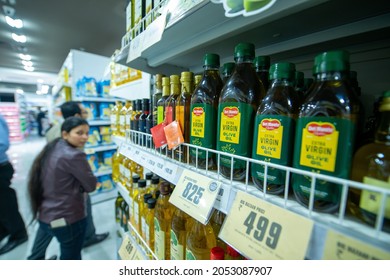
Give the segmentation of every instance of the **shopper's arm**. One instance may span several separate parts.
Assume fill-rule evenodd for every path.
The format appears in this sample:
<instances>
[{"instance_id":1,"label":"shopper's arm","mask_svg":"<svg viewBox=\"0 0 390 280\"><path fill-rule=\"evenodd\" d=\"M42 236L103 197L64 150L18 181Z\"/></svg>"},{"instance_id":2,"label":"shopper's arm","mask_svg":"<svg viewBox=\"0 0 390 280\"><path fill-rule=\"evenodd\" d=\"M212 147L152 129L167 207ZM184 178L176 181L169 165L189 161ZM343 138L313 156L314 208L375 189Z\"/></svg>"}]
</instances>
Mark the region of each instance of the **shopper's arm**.
<instances>
[{"instance_id":1,"label":"shopper's arm","mask_svg":"<svg viewBox=\"0 0 390 280\"><path fill-rule=\"evenodd\" d=\"M72 162L69 167L70 167L70 171L81 184L85 192L91 192L95 190L97 185L97 179L94 175L92 171L84 153L80 152L81 153L77 153L72 159Z\"/></svg>"}]
</instances>

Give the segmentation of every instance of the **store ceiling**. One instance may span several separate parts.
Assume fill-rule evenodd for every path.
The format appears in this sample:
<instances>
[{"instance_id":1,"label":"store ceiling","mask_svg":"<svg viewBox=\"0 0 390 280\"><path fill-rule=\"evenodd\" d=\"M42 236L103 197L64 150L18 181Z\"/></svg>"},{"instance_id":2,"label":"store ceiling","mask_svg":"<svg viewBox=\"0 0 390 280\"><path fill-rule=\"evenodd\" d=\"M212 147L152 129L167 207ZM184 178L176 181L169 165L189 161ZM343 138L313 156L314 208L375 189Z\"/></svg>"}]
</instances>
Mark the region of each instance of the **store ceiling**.
<instances>
[{"instance_id":1,"label":"store ceiling","mask_svg":"<svg viewBox=\"0 0 390 280\"><path fill-rule=\"evenodd\" d=\"M0 92L6 81L8 89L12 84L18 84L33 83L41 73L57 75L70 49L76 49L109 57L120 45L122 37L125 33L125 14L126 0L68 0L64 1L30 0L0 0L0 71ZM22 19L25 26L21 29L16 29L9 26L5 20L5 15L10 7L14 9L14 18ZM19 57L20 52L31 55L35 71L31 73L26 71ZM23 44L15 42L11 36L12 32L27 36L27 42ZM3 74L8 72L8 75Z\"/></svg>"}]
</instances>

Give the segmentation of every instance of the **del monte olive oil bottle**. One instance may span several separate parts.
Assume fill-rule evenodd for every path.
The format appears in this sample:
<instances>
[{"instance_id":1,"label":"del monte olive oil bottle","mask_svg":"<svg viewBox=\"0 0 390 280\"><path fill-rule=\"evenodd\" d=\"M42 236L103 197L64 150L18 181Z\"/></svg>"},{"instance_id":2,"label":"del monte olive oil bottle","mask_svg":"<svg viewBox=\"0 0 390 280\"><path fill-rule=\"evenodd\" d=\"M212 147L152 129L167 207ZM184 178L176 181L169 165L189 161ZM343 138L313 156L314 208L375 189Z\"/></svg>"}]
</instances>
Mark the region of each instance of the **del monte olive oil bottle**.
<instances>
[{"instance_id":1,"label":"del monte olive oil bottle","mask_svg":"<svg viewBox=\"0 0 390 280\"><path fill-rule=\"evenodd\" d=\"M270 69L270 74L271 86L257 111L254 128L252 158L259 160L278 164L286 166L291 166L293 154L293 144L295 133L295 123L299 110L299 99L294 89L294 83L295 65L287 62L281 62L272 65ZM281 194L285 189L286 171L272 167L268 167L267 172L267 177L266 192L272 194ZM251 172L254 184L262 191L265 176L264 165L256 164L252 163Z\"/></svg>"},{"instance_id":2,"label":"del monte olive oil bottle","mask_svg":"<svg viewBox=\"0 0 390 280\"><path fill-rule=\"evenodd\" d=\"M225 62L222 68L222 79L223 85L226 84L226 83L231 76L233 72L235 67L235 63L233 62L227 62L226 64Z\"/></svg>"},{"instance_id":3,"label":"del monte olive oil bottle","mask_svg":"<svg viewBox=\"0 0 390 280\"><path fill-rule=\"evenodd\" d=\"M296 132L293 166L300 169L345 179L349 177L355 138L355 133L359 110L359 101L348 81L349 71L349 54L344 51L329 51L315 56L314 73L316 80L300 110ZM318 179L315 186L313 210L324 212L335 212L339 208L342 189L341 185ZM293 174L293 188L295 196L299 203L308 206L311 188L311 177Z\"/></svg>"},{"instance_id":4,"label":"del monte olive oil bottle","mask_svg":"<svg viewBox=\"0 0 390 280\"><path fill-rule=\"evenodd\" d=\"M362 146L356 153L354 157L352 166L351 179L357 181L390 190L390 91L384 92L384 95L379 110L381 114L379 125L376 131L374 142ZM375 225L377 215L381 206L382 196L377 192L366 190L361 191L354 188L350 188L348 207L352 213L361 218L367 223L371 225ZM383 230L390 233L390 198L387 197L385 209L385 218L383 222Z\"/></svg>"},{"instance_id":5,"label":"del monte olive oil bottle","mask_svg":"<svg viewBox=\"0 0 390 280\"><path fill-rule=\"evenodd\" d=\"M204 148L215 149L216 143L216 137L215 133L217 125L217 120L218 100L223 85L219 72L219 55L215 54L206 54L204 57L204 72L201 80L199 84L196 88L191 98L190 131L190 143ZM208 153L206 158L206 151L193 149L190 149L190 158L192 163L203 169L207 168L212 169L216 169L216 163L215 154Z\"/></svg>"},{"instance_id":6,"label":"del monte olive oil bottle","mask_svg":"<svg viewBox=\"0 0 390 280\"><path fill-rule=\"evenodd\" d=\"M255 56L255 48L253 44L249 43L240 43L235 48L234 57L236 64L235 70L223 88L220 96L218 110L217 141L216 150L232 154L247 157L251 156L253 133L253 129L255 113L259 105L265 94L264 88L257 76L253 66L253 60ZM220 156L220 171L223 177L230 178L232 172L234 180L244 180L246 173L246 162L242 160L233 159L233 171L231 167L232 158L228 156Z\"/></svg>"},{"instance_id":7,"label":"del monte olive oil bottle","mask_svg":"<svg viewBox=\"0 0 390 280\"><path fill-rule=\"evenodd\" d=\"M254 65L256 73L258 77L262 82L265 90L266 91L268 90L270 85L269 82L269 75L270 61L270 57L268 56L257 56L254 60Z\"/></svg>"}]
</instances>

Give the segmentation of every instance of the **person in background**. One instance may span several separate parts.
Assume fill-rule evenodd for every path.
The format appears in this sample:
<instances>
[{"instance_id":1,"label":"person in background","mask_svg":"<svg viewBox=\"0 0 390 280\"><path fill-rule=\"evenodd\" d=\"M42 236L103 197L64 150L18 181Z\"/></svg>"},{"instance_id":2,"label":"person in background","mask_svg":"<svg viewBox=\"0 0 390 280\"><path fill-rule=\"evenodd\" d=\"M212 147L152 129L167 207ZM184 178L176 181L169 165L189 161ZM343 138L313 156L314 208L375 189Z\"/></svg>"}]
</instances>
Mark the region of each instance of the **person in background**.
<instances>
[{"instance_id":1,"label":"person in background","mask_svg":"<svg viewBox=\"0 0 390 280\"><path fill-rule=\"evenodd\" d=\"M103 241L109 236L109 232L105 232L101 234L96 234L96 229L93 221L91 201L89 195L87 195L87 227L85 236L85 240L83 246L85 248L93 245ZM52 237L42 230L38 229L34 242L31 253L28 257L29 260L40 260L45 259L46 250L50 243L52 239ZM88 113L82 106L79 102L72 101L68 101L61 105L61 112L64 119L68 119L70 117L80 117L84 119L87 117ZM61 126L63 122L62 121L52 126L46 133L46 138L47 142L50 142L57 138L61 136ZM57 256L53 256L49 259L55 259Z\"/></svg>"},{"instance_id":2,"label":"person in background","mask_svg":"<svg viewBox=\"0 0 390 280\"><path fill-rule=\"evenodd\" d=\"M33 219L38 218L39 224L39 230L46 233L50 236L56 238L60 244L61 250L60 260L81 260L81 252L84 241L87 224L86 211L86 198L87 192L91 192L95 190L97 186L97 180L92 171L84 153L81 149L88 140L89 126L87 121L78 117L70 117L65 120L61 127L61 137L49 142L38 155L34 161L29 174L28 188L32 211Z\"/></svg>"},{"instance_id":3,"label":"person in background","mask_svg":"<svg viewBox=\"0 0 390 280\"><path fill-rule=\"evenodd\" d=\"M37 120L38 130L38 135L43 137L44 136L43 129L43 122L46 116L44 110L43 112L39 106L38 108Z\"/></svg>"},{"instance_id":4,"label":"person in background","mask_svg":"<svg viewBox=\"0 0 390 280\"><path fill-rule=\"evenodd\" d=\"M28 237L25 225L18 208L17 196L15 190L10 187L14 171L12 164L10 163L6 153L9 147L9 130L6 121L0 113L0 244L8 235L9 237L7 243L0 247L0 255L8 252L28 240Z\"/></svg>"}]
</instances>

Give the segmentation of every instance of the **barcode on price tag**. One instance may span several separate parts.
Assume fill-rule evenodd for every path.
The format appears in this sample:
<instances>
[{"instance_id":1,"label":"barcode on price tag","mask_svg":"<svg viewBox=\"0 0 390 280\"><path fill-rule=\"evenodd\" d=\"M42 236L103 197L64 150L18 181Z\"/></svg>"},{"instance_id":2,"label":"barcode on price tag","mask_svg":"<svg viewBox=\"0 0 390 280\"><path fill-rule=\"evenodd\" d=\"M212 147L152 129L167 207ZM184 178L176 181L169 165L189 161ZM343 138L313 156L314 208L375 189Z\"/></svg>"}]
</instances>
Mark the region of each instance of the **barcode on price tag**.
<instances>
[{"instance_id":1,"label":"barcode on price tag","mask_svg":"<svg viewBox=\"0 0 390 280\"><path fill-rule=\"evenodd\" d=\"M241 252L247 257L251 259L278 260L292 260L294 259L299 260L304 259L310 239L313 226L313 221L310 220L253 196L242 191L238 191L229 213L226 218L220 233L219 237L226 242Z\"/></svg>"},{"instance_id":2,"label":"barcode on price tag","mask_svg":"<svg viewBox=\"0 0 390 280\"><path fill-rule=\"evenodd\" d=\"M183 170L182 174L170 198L169 202L173 204L203 224L207 224L210 217L211 211L213 209L214 203L219 191L221 183L202 175L189 170Z\"/></svg>"}]
</instances>

